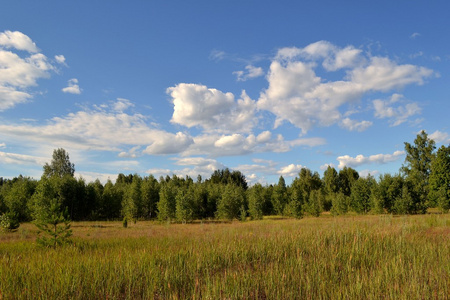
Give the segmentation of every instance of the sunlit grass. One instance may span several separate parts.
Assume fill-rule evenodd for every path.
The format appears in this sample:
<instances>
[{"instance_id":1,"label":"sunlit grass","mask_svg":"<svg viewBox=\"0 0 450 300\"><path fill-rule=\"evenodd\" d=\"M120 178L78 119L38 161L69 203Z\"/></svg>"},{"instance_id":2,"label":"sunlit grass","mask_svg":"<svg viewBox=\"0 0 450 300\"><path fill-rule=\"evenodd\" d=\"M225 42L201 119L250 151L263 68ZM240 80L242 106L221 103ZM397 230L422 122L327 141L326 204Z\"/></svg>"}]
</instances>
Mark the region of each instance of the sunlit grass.
<instances>
[{"instance_id":1,"label":"sunlit grass","mask_svg":"<svg viewBox=\"0 0 450 300\"><path fill-rule=\"evenodd\" d=\"M308 218L300 220L273 218L252 222L177 224L163 224L151 222L137 222L124 229L121 222L81 222L72 224L74 235L72 244L55 250L40 247L35 244L35 228L30 224L24 224L14 233L2 233L0 237L0 299L147 299L159 298L168 299L204 298L209 299L344 299L446 299L450 293L450 215L398 216L355 216Z\"/></svg>"}]
</instances>

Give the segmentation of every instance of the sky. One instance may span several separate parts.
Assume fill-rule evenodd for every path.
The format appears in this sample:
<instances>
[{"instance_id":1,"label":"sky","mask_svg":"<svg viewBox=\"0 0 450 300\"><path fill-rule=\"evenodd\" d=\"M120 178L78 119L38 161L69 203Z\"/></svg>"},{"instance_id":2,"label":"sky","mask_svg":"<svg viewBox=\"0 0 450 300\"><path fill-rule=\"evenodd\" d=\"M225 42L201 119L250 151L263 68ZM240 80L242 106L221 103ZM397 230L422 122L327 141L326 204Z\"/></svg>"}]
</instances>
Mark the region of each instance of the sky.
<instances>
[{"instance_id":1,"label":"sky","mask_svg":"<svg viewBox=\"0 0 450 300\"><path fill-rule=\"evenodd\" d=\"M346 166L356 169L362 176L398 173L405 159L404 142L412 143L419 131L425 130L438 146L450 144L450 83L450 1L285 1L248 0L206 1L97 1L39 1L3 0L0 4L0 177L11 178L20 175L41 178L44 163L51 161L53 149L64 148L75 165L76 173L87 181L115 179L119 173L161 176L173 175L209 178L215 169L228 168L241 171L250 183L276 184L280 175L289 183L303 167L322 173L329 166L340 169Z\"/></svg>"}]
</instances>

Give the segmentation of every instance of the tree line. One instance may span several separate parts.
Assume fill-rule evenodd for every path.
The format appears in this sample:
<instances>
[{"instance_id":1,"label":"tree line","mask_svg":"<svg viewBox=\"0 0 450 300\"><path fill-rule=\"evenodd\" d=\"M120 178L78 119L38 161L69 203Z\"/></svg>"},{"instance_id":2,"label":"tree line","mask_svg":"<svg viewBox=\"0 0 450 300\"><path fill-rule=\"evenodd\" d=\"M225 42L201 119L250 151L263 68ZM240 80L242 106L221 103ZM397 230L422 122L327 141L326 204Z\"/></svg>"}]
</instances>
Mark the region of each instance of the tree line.
<instances>
[{"instance_id":1,"label":"tree line","mask_svg":"<svg viewBox=\"0 0 450 300\"><path fill-rule=\"evenodd\" d=\"M300 218L305 215L318 216L325 211L330 211L334 215L345 214L350 211L360 214L375 213L406 214L416 214L425 213L428 208L436 207L446 213L450 207L450 146L442 146L436 151L435 142L423 131L417 135L413 144L405 143L406 159L398 174L383 174L376 179L372 176L360 177L357 171L350 167L345 167L339 171L329 166L322 176L304 167L289 186L281 175L277 184L263 185L259 183L249 186L244 175L238 170L216 170L206 181L199 175L195 181L190 177L167 176L157 179L152 175L143 177L137 174L119 174L114 184L110 179L104 185L98 180L88 183L82 178L74 178L74 164L70 162L68 153L62 148L54 150L51 163L44 166L42 177L38 180L21 176L11 179L0 178L0 220L3 226L37 220L48 220L52 215L59 220L124 220L124 225L131 221L154 219L164 221L189 222L200 219L260 219L268 215L278 215Z\"/></svg>"}]
</instances>

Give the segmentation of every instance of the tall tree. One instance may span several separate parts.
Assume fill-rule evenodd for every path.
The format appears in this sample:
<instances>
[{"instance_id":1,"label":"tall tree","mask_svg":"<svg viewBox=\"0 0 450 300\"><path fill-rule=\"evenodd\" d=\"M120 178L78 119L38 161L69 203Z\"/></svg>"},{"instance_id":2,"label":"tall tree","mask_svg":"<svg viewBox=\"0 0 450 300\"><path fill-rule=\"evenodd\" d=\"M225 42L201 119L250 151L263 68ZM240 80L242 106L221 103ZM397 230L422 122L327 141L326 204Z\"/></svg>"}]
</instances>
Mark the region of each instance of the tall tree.
<instances>
[{"instance_id":1,"label":"tall tree","mask_svg":"<svg viewBox=\"0 0 450 300\"><path fill-rule=\"evenodd\" d=\"M44 170L43 176L47 177L51 177L56 176L61 178L67 175L73 177L75 171L74 164L70 162L69 155L63 148L58 148L53 151L52 160L50 164L46 163L43 168Z\"/></svg>"},{"instance_id":2,"label":"tall tree","mask_svg":"<svg viewBox=\"0 0 450 300\"><path fill-rule=\"evenodd\" d=\"M414 141L414 145L405 142L405 149L406 153L405 162L402 168L402 170L406 176L407 180L412 183L414 193L417 197L412 200L415 213L425 213L428 205L429 181L429 176L431 172L431 164L435 156L434 149L435 151L435 142L429 138L426 132L423 129L417 136Z\"/></svg>"},{"instance_id":3,"label":"tall tree","mask_svg":"<svg viewBox=\"0 0 450 300\"><path fill-rule=\"evenodd\" d=\"M430 189L430 200L435 203L439 207L442 212L447 212L450 208L450 146L441 146L438 150L436 156L431 165L431 171L429 179Z\"/></svg>"}]
</instances>

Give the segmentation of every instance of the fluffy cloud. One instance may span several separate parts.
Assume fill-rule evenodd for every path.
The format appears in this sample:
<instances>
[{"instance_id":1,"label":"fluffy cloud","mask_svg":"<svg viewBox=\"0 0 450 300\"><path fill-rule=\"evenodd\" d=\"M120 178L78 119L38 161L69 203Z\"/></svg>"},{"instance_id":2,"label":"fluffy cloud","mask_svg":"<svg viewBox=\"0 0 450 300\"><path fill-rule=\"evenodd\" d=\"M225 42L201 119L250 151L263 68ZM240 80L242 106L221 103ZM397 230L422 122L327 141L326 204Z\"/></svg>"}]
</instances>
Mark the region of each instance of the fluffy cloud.
<instances>
[{"instance_id":1,"label":"fluffy cloud","mask_svg":"<svg viewBox=\"0 0 450 300\"><path fill-rule=\"evenodd\" d=\"M240 155L252 153L273 152L286 152L291 150L292 148L300 146L309 147L313 147L325 144L325 140L322 138L300 138L292 140L285 140L283 136L281 135L272 136L271 132L265 131L256 136L252 134L247 135L243 134L219 135L220 134L205 134L194 137L194 142L182 154L186 156L197 155L207 155L211 157L228 156Z\"/></svg>"},{"instance_id":2,"label":"fluffy cloud","mask_svg":"<svg viewBox=\"0 0 450 300\"><path fill-rule=\"evenodd\" d=\"M8 49L13 48L19 50L23 50L28 52L33 53L39 52L39 50L34 42L26 35L18 31L14 31L14 32L7 30L7 31L0 33L0 46L1 46Z\"/></svg>"},{"instance_id":3,"label":"fluffy cloud","mask_svg":"<svg viewBox=\"0 0 450 300\"><path fill-rule=\"evenodd\" d=\"M383 164L396 161L401 158L405 155L405 151L396 151L392 154L379 154L373 155L366 157L362 155L358 155L355 157L350 157L349 155L339 156L337 159L339 162L338 168L343 169L345 166L350 167L357 167L362 165L375 163L379 164Z\"/></svg>"},{"instance_id":4,"label":"fluffy cloud","mask_svg":"<svg viewBox=\"0 0 450 300\"><path fill-rule=\"evenodd\" d=\"M65 60L67 59L63 56L65 55L57 55L54 57L56 62L63 65L66 65Z\"/></svg>"},{"instance_id":5,"label":"fluffy cloud","mask_svg":"<svg viewBox=\"0 0 450 300\"><path fill-rule=\"evenodd\" d=\"M147 146L143 153L152 154L166 154L183 152L192 142L192 138L181 132L175 134L149 127L146 121L146 117L140 114L128 114L124 112L115 110L120 105L116 102L105 108L99 108L71 113L63 117L55 117L45 125L34 126L26 124L16 125L6 125L0 124L0 131L2 136L9 136L16 139L21 139L21 143L36 142L57 147L85 150L102 150L123 152L122 148L128 146ZM123 103L123 99L117 101Z\"/></svg>"},{"instance_id":6,"label":"fluffy cloud","mask_svg":"<svg viewBox=\"0 0 450 300\"><path fill-rule=\"evenodd\" d=\"M406 103L407 102L402 95L398 94L393 94L389 100L382 100L378 99L373 101L374 113L375 117L380 118L386 118L390 119L391 126L397 126L407 121L409 117L416 115L421 113L421 109L417 103ZM404 103L406 105L398 105L398 103ZM396 104L397 102L397 106L393 106Z\"/></svg>"},{"instance_id":7,"label":"fluffy cloud","mask_svg":"<svg viewBox=\"0 0 450 300\"><path fill-rule=\"evenodd\" d=\"M9 164L18 164L23 165L23 164L27 165L31 164L32 165L36 165L40 166L44 165L47 160L45 158L27 155L19 154L14 153L0 152L0 163Z\"/></svg>"},{"instance_id":8,"label":"fluffy cloud","mask_svg":"<svg viewBox=\"0 0 450 300\"><path fill-rule=\"evenodd\" d=\"M448 133L437 130L433 133L429 135L429 138L433 139L436 143L450 143L450 136Z\"/></svg>"},{"instance_id":9,"label":"fluffy cloud","mask_svg":"<svg viewBox=\"0 0 450 300\"><path fill-rule=\"evenodd\" d=\"M264 75L264 72L262 68L260 67L255 67L251 65L247 65L245 68L245 71L236 71L232 73L237 76L237 81L246 81L250 79L256 78Z\"/></svg>"},{"instance_id":10,"label":"fluffy cloud","mask_svg":"<svg viewBox=\"0 0 450 300\"><path fill-rule=\"evenodd\" d=\"M37 81L42 78L48 78L51 71L55 70L54 66L49 62L46 56L38 52L39 50L29 37L20 32L5 31L0 34L0 112L13 107L17 104L25 102L33 96L27 89L37 85ZM5 49L10 49L25 51L28 52L22 57L18 54Z\"/></svg>"},{"instance_id":11,"label":"fluffy cloud","mask_svg":"<svg viewBox=\"0 0 450 300\"><path fill-rule=\"evenodd\" d=\"M364 131L369 127L373 125L373 122L369 121L363 121L359 122L354 120L351 120L350 118L346 118L341 121L340 126L349 130L350 131L356 131L360 132Z\"/></svg>"},{"instance_id":12,"label":"fluffy cloud","mask_svg":"<svg viewBox=\"0 0 450 300\"><path fill-rule=\"evenodd\" d=\"M277 173L281 175L282 176L289 177L293 177L299 174L300 170L304 167L301 165L290 164L290 165L282 167Z\"/></svg>"},{"instance_id":13,"label":"fluffy cloud","mask_svg":"<svg viewBox=\"0 0 450 300\"><path fill-rule=\"evenodd\" d=\"M78 84L78 80L75 78L68 80L68 86L62 89L63 92L66 93L77 94L81 94L81 90Z\"/></svg>"},{"instance_id":14,"label":"fluffy cloud","mask_svg":"<svg viewBox=\"0 0 450 300\"><path fill-rule=\"evenodd\" d=\"M235 102L233 93L224 93L216 89L208 88L203 85L182 83L170 88L166 91L172 98L172 102L174 106L174 110L171 122L188 127L193 127L198 126L209 131L238 132L249 132L253 128L255 121L255 102L248 97L244 90L240 99Z\"/></svg>"},{"instance_id":15,"label":"fluffy cloud","mask_svg":"<svg viewBox=\"0 0 450 300\"><path fill-rule=\"evenodd\" d=\"M280 49L271 64L267 78L269 85L262 93L257 103L258 109L270 111L276 116L275 127L279 126L283 121L287 121L302 129L304 133L316 126L329 126L339 122L346 128L353 130L360 130L366 128L371 124L367 122L359 123L349 120L343 120L343 116L340 111L350 104L360 101L363 95L370 92L386 92L394 89L398 89L410 84L423 84L425 79L433 74L432 70L422 67L407 64L401 65L385 57L372 57L364 56L362 51L351 46L342 49L328 42L322 41L309 45L303 49L297 48L286 48ZM341 80L329 81L318 76L315 70L320 60L325 71L330 72L343 69L345 75ZM407 109L414 110L411 104Z\"/></svg>"}]
</instances>

